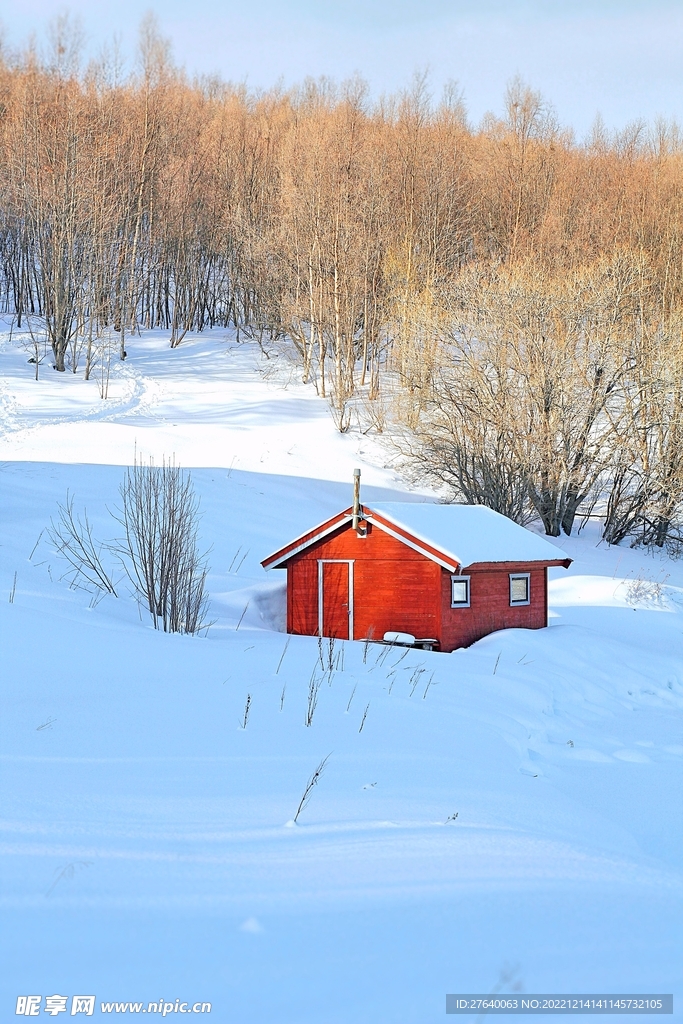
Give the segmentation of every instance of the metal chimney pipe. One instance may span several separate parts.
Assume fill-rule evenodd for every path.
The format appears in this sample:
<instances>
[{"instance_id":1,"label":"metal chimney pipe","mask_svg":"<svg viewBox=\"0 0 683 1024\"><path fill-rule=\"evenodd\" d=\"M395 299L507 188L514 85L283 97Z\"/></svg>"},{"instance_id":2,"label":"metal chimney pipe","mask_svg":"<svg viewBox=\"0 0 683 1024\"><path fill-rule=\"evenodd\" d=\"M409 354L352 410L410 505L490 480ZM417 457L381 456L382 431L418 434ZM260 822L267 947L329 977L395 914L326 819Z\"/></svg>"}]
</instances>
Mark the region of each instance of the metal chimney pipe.
<instances>
[{"instance_id":1,"label":"metal chimney pipe","mask_svg":"<svg viewBox=\"0 0 683 1024\"><path fill-rule=\"evenodd\" d=\"M360 518L360 480L361 472L360 468L355 468L353 474L354 479L353 484L353 519L352 523L354 531L358 529Z\"/></svg>"}]
</instances>

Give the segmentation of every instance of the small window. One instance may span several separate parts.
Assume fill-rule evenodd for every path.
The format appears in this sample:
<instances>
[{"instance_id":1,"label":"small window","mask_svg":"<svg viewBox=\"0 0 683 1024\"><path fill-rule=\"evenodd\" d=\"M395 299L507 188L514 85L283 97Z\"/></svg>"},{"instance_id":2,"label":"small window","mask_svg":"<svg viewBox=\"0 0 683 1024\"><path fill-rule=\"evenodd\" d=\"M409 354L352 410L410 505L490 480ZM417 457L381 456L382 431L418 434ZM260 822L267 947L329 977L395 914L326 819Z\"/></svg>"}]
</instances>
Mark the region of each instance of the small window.
<instances>
[{"instance_id":1,"label":"small window","mask_svg":"<svg viewBox=\"0 0 683 1024\"><path fill-rule=\"evenodd\" d=\"M451 576L452 586L451 607L470 607L470 578L465 576Z\"/></svg>"},{"instance_id":2,"label":"small window","mask_svg":"<svg viewBox=\"0 0 683 1024\"><path fill-rule=\"evenodd\" d=\"M519 573L517 574L510 574L510 606L526 605L530 604L530 573Z\"/></svg>"}]
</instances>

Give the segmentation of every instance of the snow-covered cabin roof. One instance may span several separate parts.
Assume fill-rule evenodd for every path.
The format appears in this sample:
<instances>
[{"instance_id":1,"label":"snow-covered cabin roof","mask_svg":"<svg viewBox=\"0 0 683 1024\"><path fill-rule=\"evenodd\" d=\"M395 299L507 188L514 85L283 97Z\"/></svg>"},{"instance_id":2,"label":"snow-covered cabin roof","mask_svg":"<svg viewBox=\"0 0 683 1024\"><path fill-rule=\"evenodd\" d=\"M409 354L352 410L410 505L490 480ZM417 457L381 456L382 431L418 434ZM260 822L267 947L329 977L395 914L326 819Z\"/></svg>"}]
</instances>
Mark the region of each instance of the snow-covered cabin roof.
<instances>
[{"instance_id":1,"label":"snow-covered cabin roof","mask_svg":"<svg viewBox=\"0 0 683 1024\"><path fill-rule=\"evenodd\" d=\"M373 503L372 507L364 507L370 523L374 513L398 526L420 540L452 558L463 568L476 563L501 562L535 562L561 561L569 558L561 549L504 516L482 505L393 502L389 503Z\"/></svg>"},{"instance_id":2,"label":"snow-covered cabin roof","mask_svg":"<svg viewBox=\"0 0 683 1024\"><path fill-rule=\"evenodd\" d=\"M571 559L559 548L500 514L480 505L393 502L362 505L362 515L370 522L452 571L479 563L506 562L538 562L570 565ZM296 538L261 562L265 568L283 567L290 558L349 523L352 518L352 509L347 509Z\"/></svg>"}]
</instances>

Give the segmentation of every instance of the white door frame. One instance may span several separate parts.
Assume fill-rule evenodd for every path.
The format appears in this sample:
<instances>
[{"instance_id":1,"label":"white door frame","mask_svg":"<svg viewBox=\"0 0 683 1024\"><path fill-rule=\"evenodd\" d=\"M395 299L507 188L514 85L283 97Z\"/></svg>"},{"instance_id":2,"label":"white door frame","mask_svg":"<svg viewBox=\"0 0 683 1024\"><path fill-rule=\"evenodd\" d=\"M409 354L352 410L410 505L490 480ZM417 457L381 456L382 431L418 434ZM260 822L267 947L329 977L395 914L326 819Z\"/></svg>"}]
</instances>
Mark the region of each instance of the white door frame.
<instances>
[{"instance_id":1,"label":"white door frame","mask_svg":"<svg viewBox=\"0 0 683 1024\"><path fill-rule=\"evenodd\" d=\"M327 563L348 564L348 639L353 640L354 614L354 560L350 559L318 559L318 635L323 636L323 565Z\"/></svg>"}]
</instances>

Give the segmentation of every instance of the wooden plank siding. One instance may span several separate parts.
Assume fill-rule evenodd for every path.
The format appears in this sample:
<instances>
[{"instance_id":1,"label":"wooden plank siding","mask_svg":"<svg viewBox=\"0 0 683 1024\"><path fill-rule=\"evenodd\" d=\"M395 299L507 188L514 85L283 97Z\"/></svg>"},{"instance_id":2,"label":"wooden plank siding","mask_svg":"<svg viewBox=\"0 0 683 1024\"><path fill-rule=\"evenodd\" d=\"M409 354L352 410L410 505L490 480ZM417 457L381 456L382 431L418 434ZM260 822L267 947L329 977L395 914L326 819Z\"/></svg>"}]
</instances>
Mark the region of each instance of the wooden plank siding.
<instances>
[{"instance_id":1,"label":"wooden plank siding","mask_svg":"<svg viewBox=\"0 0 683 1024\"><path fill-rule=\"evenodd\" d=\"M393 631L409 633L419 638L438 638L440 629L439 582L441 567L427 559L417 556L416 560L379 558L372 560L361 559L355 563L355 636L360 639L370 638L381 640L386 632Z\"/></svg>"},{"instance_id":2,"label":"wooden plank siding","mask_svg":"<svg viewBox=\"0 0 683 1024\"><path fill-rule=\"evenodd\" d=\"M323 636L345 639L352 639L353 625L351 614L354 582L352 568L353 562L333 560L319 562L318 584L319 614L319 630Z\"/></svg>"},{"instance_id":3,"label":"wooden plank siding","mask_svg":"<svg viewBox=\"0 0 683 1024\"><path fill-rule=\"evenodd\" d=\"M545 562L489 562L463 567L462 574L470 577L470 607L451 608L451 576L456 575L428 556L369 521L365 536L354 531L346 512L278 551L268 562L287 566L287 632L296 634L317 635L320 627L320 578L323 582L323 634L347 638L349 617L348 600L352 602L353 639L382 639L386 631L406 632L420 638L433 637L439 641L442 652L468 646L490 633L507 628L541 628L547 625L547 566L567 564L559 559ZM510 606L510 573L530 573L530 604ZM352 562L352 593L347 596L348 562Z\"/></svg>"},{"instance_id":4,"label":"wooden plank siding","mask_svg":"<svg viewBox=\"0 0 683 1024\"><path fill-rule=\"evenodd\" d=\"M461 573L470 577L470 608L451 608L451 574L442 569L441 576L441 603L442 611L441 634L441 649L447 651L467 646L495 631L508 628L520 628L537 629L547 625L547 568L537 563L510 563L470 566ZM511 573L530 573L530 605L510 606L510 584L509 577Z\"/></svg>"},{"instance_id":5,"label":"wooden plank siding","mask_svg":"<svg viewBox=\"0 0 683 1024\"><path fill-rule=\"evenodd\" d=\"M304 557L292 559L287 568L287 633L315 636L318 632L318 566L316 560Z\"/></svg>"},{"instance_id":6,"label":"wooden plank siding","mask_svg":"<svg viewBox=\"0 0 683 1024\"><path fill-rule=\"evenodd\" d=\"M288 560L287 577L288 632L315 636L318 631L318 560L353 560L354 639L382 638L385 632L392 630L408 632L421 636L437 636L440 623L440 566L369 523L365 537L361 537L347 524Z\"/></svg>"}]
</instances>

